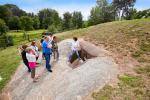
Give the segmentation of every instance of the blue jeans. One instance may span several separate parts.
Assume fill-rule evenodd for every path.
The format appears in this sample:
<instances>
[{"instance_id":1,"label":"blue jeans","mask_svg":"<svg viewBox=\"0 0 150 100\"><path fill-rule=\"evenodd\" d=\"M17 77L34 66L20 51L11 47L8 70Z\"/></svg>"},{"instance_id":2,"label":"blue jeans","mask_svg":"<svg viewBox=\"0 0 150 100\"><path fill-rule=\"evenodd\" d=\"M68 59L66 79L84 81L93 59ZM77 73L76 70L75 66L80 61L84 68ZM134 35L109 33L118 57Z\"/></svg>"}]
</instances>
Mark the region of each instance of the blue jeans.
<instances>
[{"instance_id":1,"label":"blue jeans","mask_svg":"<svg viewBox=\"0 0 150 100\"><path fill-rule=\"evenodd\" d=\"M44 55L46 62L46 66L47 70L51 70L50 60L51 56L51 54L44 54Z\"/></svg>"}]
</instances>

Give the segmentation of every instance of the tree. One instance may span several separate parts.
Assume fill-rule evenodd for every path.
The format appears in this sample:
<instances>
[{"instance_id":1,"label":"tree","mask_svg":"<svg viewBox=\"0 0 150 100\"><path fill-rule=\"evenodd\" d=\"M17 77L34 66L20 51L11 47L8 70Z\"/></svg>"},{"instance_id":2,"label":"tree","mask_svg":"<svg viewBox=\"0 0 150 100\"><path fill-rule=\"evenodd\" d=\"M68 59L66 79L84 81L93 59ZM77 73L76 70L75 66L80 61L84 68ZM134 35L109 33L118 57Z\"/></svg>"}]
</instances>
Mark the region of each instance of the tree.
<instances>
[{"instance_id":1,"label":"tree","mask_svg":"<svg viewBox=\"0 0 150 100\"><path fill-rule=\"evenodd\" d=\"M25 16L28 14L17 6L13 4L6 4L3 6L5 6L11 11L13 16L19 16L17 17Z\"/></svg>"},{"instance_id":2,"label":"tree","mask_svg":"<svg viewBox=\"0 0 150 100\"><path fill-rule=\"evenodd\" d=\"M137 0L113 0L113 5L115 9L115 11L117 16L116 17L120 19L120 20L127 15L128 15L129 10L131 7L132 9L134 5L136 1Z\"/></svg>"},{"instance_id":3,"label":"tree","mask_svg":"<svg viewBox=\"0 0 150 100\"><path fill-rule=\"evenodd\" d=\"M10 18L8 22L8 25L10 30L16 30L20 29L20 21L19 17L15 16L14 16Z\"/></svg>"},{"instance_id":4,"label":"tree","mask_svg":"<svg viewBox=\"0 0 150 100\"><path fill-rule=\"evenodd\" d=\"M93 7L90 13L91 13L89 19L89 26L94 25L101 23L102 23L102 19L103 20L100 13L102 12L100 8L96 6L97 7Z\"/></svg>"},{"instance_id":5,"label":"tree","mask_svg":"<svg viewBox=\"0 0 150 100\"><path fill-rule=\"evenodd\" d=\"M35 16L33 12L31 13L27 13L27 17L28 16L32 18L36 17Z\"/></svg>"},{"instance_id":6,"label":"tree","mask_svg":"<svg viewBox=\"0 0 150 100\"><path fill-rule=\"evenodd\" d=\"M75 29L82 28L83 24L83 17L81 13L82 12L73 12L72 20L73 26Z\"/></svg>"},{"instance_id":7,"label":"tree","mask_svg":"<svg viewBox=\"0 0 150 100\"><path fill-rule=\"evenodd\" d=\"M20 19L21 24L21 28L26 31L33 30L33 23L32 18L31 18L27 16L22 16Z\"/></svg>"},{"instance_id":8,"label":"tree","mask_svg":"<svg viewBox=\"0 0 150 100\"><path fill-rule=\"evenodd\" d=\"M40 22L39 17L35 16L33 19L33 25L34 29L39 29L40 27Z\"/></svg>"},{"instance_id":9,"label":"tree","mask_svg":"<svg viewBox=\"0 0 150 100\"><path fill-rule=\"evenodd\" d=\"M96 7L92 8L91 13L89 20L89 25L94 25L106 22L110 22L114 20L115 20L115 13L113 9L113 6L110 4L109 4L107 0L97 0L97 4Z\"/></svg>"},{"instance_id":10,"label":"tree","mask_svg":"<svg viewBox=\"0 0 150 100\"><path fill-rule=\"evenodd\" d=\"M47 17L43 19L42 23L42 27L45 29L49 28L47 27L53 24L53 21L52 17Z\"/></svg>"},{"instance_id":11,"label":"tree","mask_svg":"<svg viewBox=\"0 0 150 100\"><path fill-rule=\"evenodd\" d=\"M148 9L141 11L137 12L136 17L134 18L138 19L142 18L146 18L150 17L150 9Z\"/></svg>"},{"instance_id":12,"label":"tree","mask_svg":"<svg viewBox=\"0 0 150 100\"><path fill-rule=\"evenodd\" d=\"M134 8L130 8L126 16L125 17L126 20L129 20L136 19L137 14L137 10Z\"/></svg>"},{"instance_id":13,"label":"tree","mask_svg":"<svg viewBox=\"0 0 150 100\"><path fill-rule=\"evenodd\" d=\"M0 36L4 35L8 30L8 27L7 27L5 22L3 21L5 20L0 19Z\"/></svg>"},{"instance_id":14,"label":"tree","mask_svg":"<svg viewBox=\"0 0 150 100\"><path fill-rule=\"evenodd\" d=\"M52 9L44 9L38 12L40 13L38 13L39 19L41 24L40 27L43 28L47 29L48 27L48 26L52 25L56 26L59 25L60 21L59 23L60 19L59 15L57 11Z\"/></svg>"},{"instance_id":15,"label":"tree","mask_svg":"<svg viewBox=\"0 0 150 100\"><path fill-rule=\"evenodd\" d=\"M72 14L68 12L67 12L63 14L63 30L70 30L72 27Z\"/></svg>"},{"instance_id":16,"label":"tree","mask_svg":"<svg viewBox=\"0 0 150 100\"><path fill-rule=\"evenodd\" d=\"M0 18L2 19L7 23L9 19L12 15L12 14L11 10L7 7L2 5L2 7L0 4Z\"/></svg>"}]
</instances>

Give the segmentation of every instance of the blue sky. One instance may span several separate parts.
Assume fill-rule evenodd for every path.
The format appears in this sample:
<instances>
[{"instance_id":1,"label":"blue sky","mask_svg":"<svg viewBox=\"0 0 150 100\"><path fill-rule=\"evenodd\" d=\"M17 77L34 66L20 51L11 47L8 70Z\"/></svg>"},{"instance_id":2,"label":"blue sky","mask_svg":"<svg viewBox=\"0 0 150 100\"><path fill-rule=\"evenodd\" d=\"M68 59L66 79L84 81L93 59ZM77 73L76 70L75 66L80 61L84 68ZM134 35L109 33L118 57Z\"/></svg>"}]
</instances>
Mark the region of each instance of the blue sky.
<instances>
[{"instance_id":1,"label":"blue sky","mask_svg":"<svg viewBox=\"0 0 150 100\"><path fill-rule=\"evenodd\" d=\"M52 8L56 10L60 13L60 15L61 17L63 13L67 11L71 12L76 11L81 11L84 17L84 19L87 19L90 13L91 8L95 6L96 4L96 0L0 0L0 4L4 4L8 3L15 4L21 8L22 9L28 12L33 12L37 13L40 9L47 8ZM139 10L141 10L145 9L150 8L150 0L137 0L136 5L135 3L135 7ZM112 0L108 0L110 1Z\"/></svg>"}]
</instances>

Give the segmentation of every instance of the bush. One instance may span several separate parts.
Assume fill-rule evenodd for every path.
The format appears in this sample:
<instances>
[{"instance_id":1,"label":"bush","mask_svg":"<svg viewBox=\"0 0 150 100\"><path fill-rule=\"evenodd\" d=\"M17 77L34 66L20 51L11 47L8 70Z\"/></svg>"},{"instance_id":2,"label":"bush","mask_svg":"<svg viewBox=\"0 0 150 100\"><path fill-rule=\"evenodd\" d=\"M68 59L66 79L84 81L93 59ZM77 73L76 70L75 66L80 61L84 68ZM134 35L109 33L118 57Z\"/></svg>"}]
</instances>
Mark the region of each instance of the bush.
<instances>
[{"instance_id":1,"label":"bush","mask_svg":"<svg viewBox=\"0 0 150 100\"><path fill-rule=\"evenodd\" d=\"M48 27L48 31L54 33L58 32L57 28L53 25L51 25Z\"/></svg>"},{"instance_id":2,"label":"bush","mask_svg":"<svg viewBox=\"0 0 150 100\"><path fill-rule=\"evenodd\" d=\"M13 46L14 44L13 37L11 36L7 36L6 39L7 46Z\"/></svg>"},{"instance_id":3,"label":"bush","mask_svg":"<svg viewBox=\"0 0 150 100\"><path fill-rule=\"evenodd\" d=\"M4 35L8 30L8 27L7 27L5 22L1 19L0 20L0 36Z\"/></svg>"}]
</instances>

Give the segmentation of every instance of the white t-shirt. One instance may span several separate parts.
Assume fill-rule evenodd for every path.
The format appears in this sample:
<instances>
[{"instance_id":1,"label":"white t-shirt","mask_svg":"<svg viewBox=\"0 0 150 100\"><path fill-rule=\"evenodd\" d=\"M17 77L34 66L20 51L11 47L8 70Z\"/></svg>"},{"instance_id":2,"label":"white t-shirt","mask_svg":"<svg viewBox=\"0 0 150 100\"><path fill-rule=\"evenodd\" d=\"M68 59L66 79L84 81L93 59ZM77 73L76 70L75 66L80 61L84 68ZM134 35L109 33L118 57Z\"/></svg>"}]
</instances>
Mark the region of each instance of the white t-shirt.
<instances>
[{"instance_id":1,"label":"white t-shirt","mask_svg":"<svg viewBox=\"0 0 150 100\"><path fill-rule=\"evenodd\" d=\"M28 53L26 53L26 55L28 62L36 62L36 56L32 54Z\"/></svg>"},{"instance_id":2,"label":"white t-shirt","mask_svg":"<svg viewBox=\"0 0 150 100\"><path fill-rule=\"evenodd\" d=\"M48 36L49 40L49 43L50 45L53 40L53 37Z\"/></svg>"},{"instance_id":3,"label":"white t-shirt","mask_svg":"<svg viewBox=\"0 0 150 100\"><path fill-rule=\"evenodd\" d=\"M72 44L72 50L74 51L78 50L77 51L81 50L80 44L79 41L73 41Z\"/></svg>"},{"instance_id":4,"label":"white t-shirt","mask_svg":"<svg viewBox=\"0 0 150 100\"><path fill-rule=\"evenodd\" d=\"M39 57L39 53L38 48L37 46L32 46L31 44L31 47L34 51L37 57L38 55Z\"/></svg>"}]
</instances>

